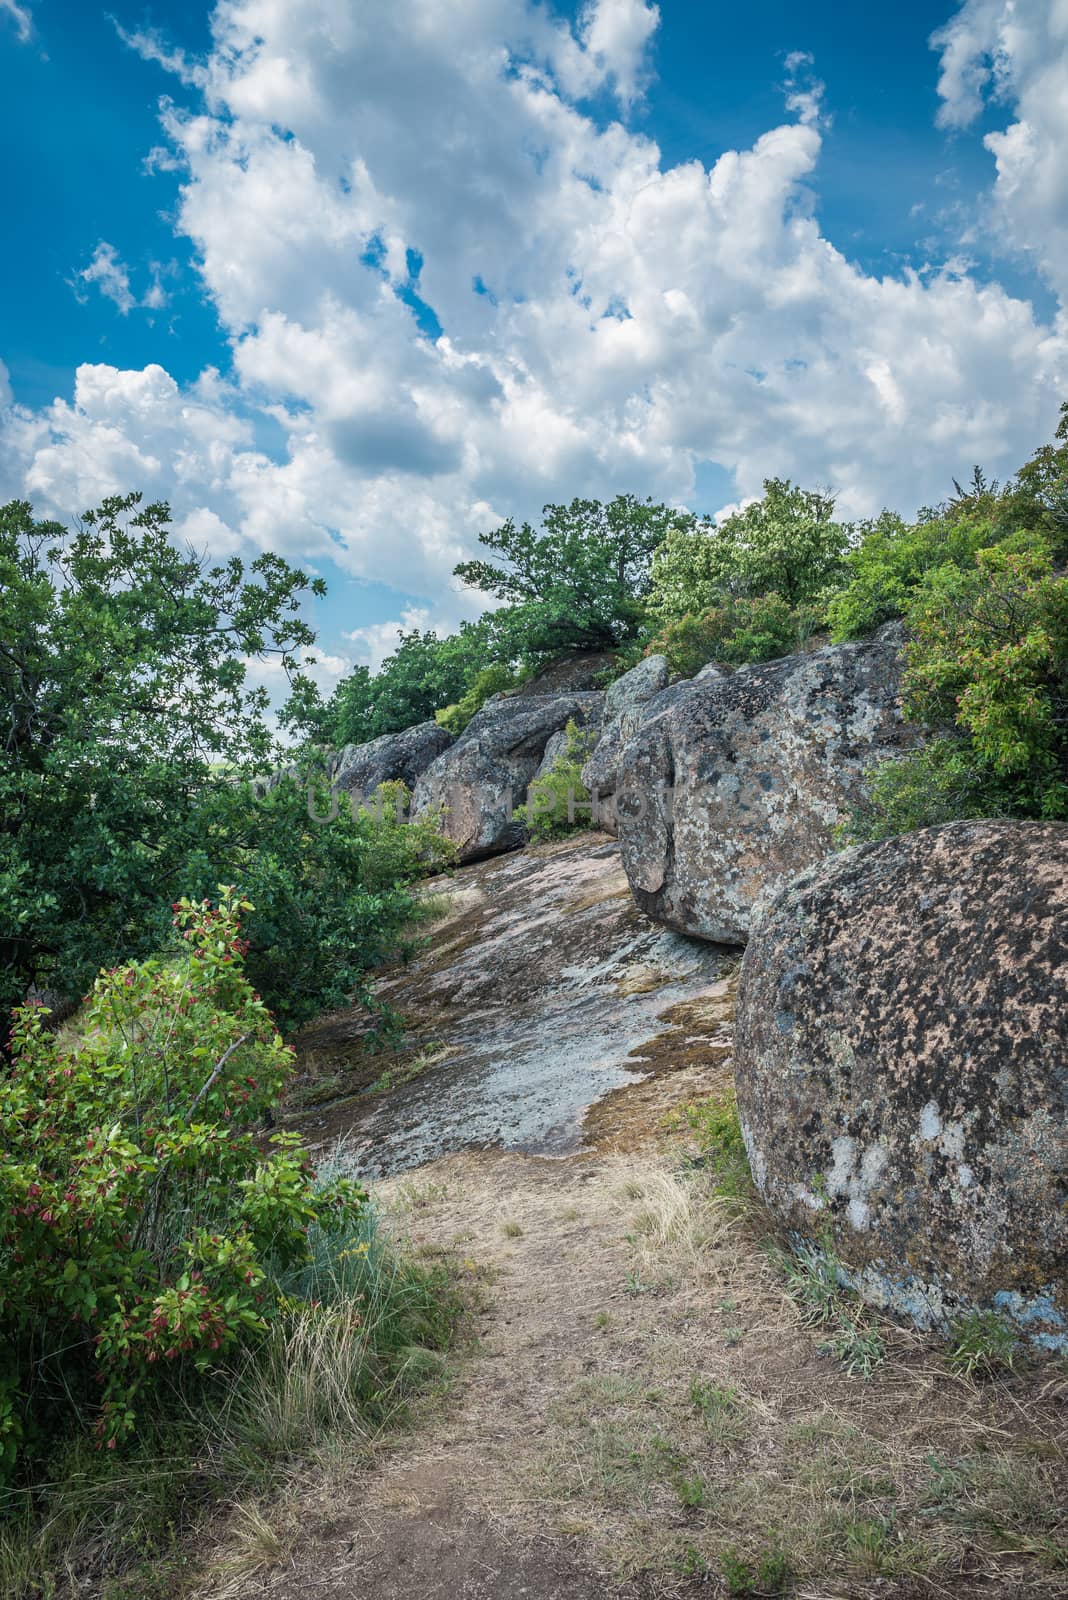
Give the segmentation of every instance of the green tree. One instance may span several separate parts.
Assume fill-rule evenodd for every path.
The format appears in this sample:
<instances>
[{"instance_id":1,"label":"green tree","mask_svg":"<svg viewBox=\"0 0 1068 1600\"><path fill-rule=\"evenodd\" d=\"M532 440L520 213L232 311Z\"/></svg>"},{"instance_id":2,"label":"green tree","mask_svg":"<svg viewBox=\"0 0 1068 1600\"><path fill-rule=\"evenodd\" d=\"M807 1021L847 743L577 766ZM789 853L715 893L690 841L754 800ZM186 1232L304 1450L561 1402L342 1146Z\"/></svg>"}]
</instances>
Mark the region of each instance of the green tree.
<instances>
[{"instance_id":1,"label":"green tree","mask_svg":"<svg viewBox=\"0 0 1068 1600\"><path fill-rule=\"evenodd\" d=\"M833 520L834 500L826 495L801 489L788 480L766 479L762 498L718 524L694 520L669 532L653 559L648 609L662 625L708 611L730 597L751 598L775 593L791 609L820 600L841 576L850 530Z\"/></svg>"},{"instance_id":2,"label":"green tree","mask_svg":"<svg viewBox=\"0 0 1068 1600\"><path fill-rule=\"evenodd\" d=\"M466 583L506 603L503 608L483 619L495 661L534 660L574 648L609 648L636 636L642 624L653 556L671 528L693 524L692 515L630 495L620 495L609 503L577 499L568 504L546 505L540 530L510 518L497 529L479 536L491 558L460 562L454 573Z\"/></svg>"},{"instance_id":3,"label":"green tree","mask_svg":"<svg viewBox=\"0 0 1068 1600\"><path fill-rule=\"evenodd\" d=\"M437 710L459 701L487 661L487 630L480 624L463 623L458 634L440 638L434 631L399 632L397 649L385 660L376 674L361 664L338 687L322 718L323 735L332 745L360 744L386 734L398 732L432 718Z\"/></svg>"},{"instance_id":4,"label":"green tree","mask_svg":"<svg viewBox=\"0 0 1068 1600\"><path fill-rule=\"evenodd\" d=\"M260 807L243 779L279 758L266 718L267 694L247 684L248 659L274 659L310 704L300 656L315 637L299 614L303 595L324 590L273 554L214 567L170 542L168 508L131 497L109 499L71 534L58 525L34 523L30 506L19 501L0 510L0 901L0 992L9 1006L34 984L77 996L101 966L162 949L171 930L160 908L190 888L209 893L220 880L255 884L259 895L252 960L263 991L286 997L290 1018L306 1012L315 992L310 966L321 974L320 994L337 1001L355 971L364 970L407 914L410 902L396 887L418 870L411 861L374 892L365 883L375 840L349 817L311 829L303 794L292 785ZM300 977L293 989L266 957L276 948ZM299 932L307 940L298 963L293 942ZM289 943L269 930L287 924Z\"/></svg>"}]
</instances>

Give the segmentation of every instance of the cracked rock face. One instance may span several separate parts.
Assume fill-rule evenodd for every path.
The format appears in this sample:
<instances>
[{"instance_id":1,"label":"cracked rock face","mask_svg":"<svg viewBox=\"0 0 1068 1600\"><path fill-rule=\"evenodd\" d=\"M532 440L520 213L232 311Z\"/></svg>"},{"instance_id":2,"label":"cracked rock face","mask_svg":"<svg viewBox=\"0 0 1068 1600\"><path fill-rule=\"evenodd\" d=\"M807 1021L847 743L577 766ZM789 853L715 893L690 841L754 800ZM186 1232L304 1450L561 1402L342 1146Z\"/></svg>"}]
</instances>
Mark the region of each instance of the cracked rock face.
<instances>
[{"instance_id":1,"label":"cracked rock face","mask_svg":"<svg viewBox=\"0 0 1068 1600\"><path fill-rule=\"evenodd\" d=\"M345 746L331 762L330 775L332 786L345 793L370 796L383 782L401 780L411 790L429 765L453 743L453 736L431 720L394 734L385 735L367 743Z\"/></svg>"},{"instance_id":2,"label":"cracked rock face","mask_svg":"<svg viewBox=\"0 0 1068 1600\"><path fill-rule=\"evenodd\" d=\"M607 690L600 739L582 769L582 784L603 803L610 801L617 787L620 758L627 743L637 731L650 701L667 687L669 675L668 661L663 655L651 655L614 681ZM614 806L604 803L599 822L609 832L616 832Z\"/></svg>"},{"instance_id":3,"label":"cracked rock face","mask_svg":"<svg viewBox=\"0 0 1068 1600\"><path fill-rule=\"evenodd\" d=\"M573 720L580 729L598 728L605 696L597 691L560 695L500 695L487 702L457 741L426 769L415 788L411 809L414 817L441 816L444 833L456 844L459 862L475 861L523 846L527 834L521 822L513 818L513 809L526 801L528 787L536 775L550 739Z\"/></svg>"},{"instance_id":4,"label":"cracked rock face","mask_svg":"<svg viewBox=\"0 0 1068 1600\"><path fill-rule=\"evenodd\" d=\"M426 888L449 897L448 908L424 951L379 979L376 993L405 1017L405 1051L434 1063L385 1095L357 1095L313 1113L305 1133L324 1142L345 1131L360 1149L360 1168L368 1177L415 1167L450 1150L497 1145L534 1154L559 1155L581 1149L633 1117L643 1134L660 1120L643 1097L657 1086L688 1098L722 1084L729 1057L734 982L726 952L658 928L633 907L615 844L588 833L576 840L476 863ZM321 1017L301 1034L301 1057L324 1059L342 1076L348 1063L377 1077L386 1060L359 1055L358 1041L368 1030L367 1014L360 1010ZM633 1094L633 1112L622 1102Z\"/></svg>"},{"instance_id":5,"label":"cracked rock face","mask_svg":"<svg viewBox=\"0 0 1068 1600\"><path fill-rule=\"evenodd\" d=\"M800 875L757 907L740 983L735 1062L739 1108L755 1179L768 1202L797 1234L817 1239L829 1220L839 1252L862 1295L931 1328L974 1306L999 1310L1041 1347L1068 1349L1068 824L982 821L955 823L849 851Z\"/></svg>"},{"instance_id":6,"label":"cracked rock face","mask_svg":"<svg viewBox=\"0 0 1068 1600\"><path fill-rule=\"evenodd\" d=\"M643 720L621 756L616 808L623 860L636 901L647 914L681 932L719 942L744 942L753 905L762 891L832 852L835 827L864 795L864 771L879 760L901 752L918 737L902 720L900 700L901 656L899 635L889 631L863 643L831 647L673 686L646 703Z\"/></svg>"}]
</instances>

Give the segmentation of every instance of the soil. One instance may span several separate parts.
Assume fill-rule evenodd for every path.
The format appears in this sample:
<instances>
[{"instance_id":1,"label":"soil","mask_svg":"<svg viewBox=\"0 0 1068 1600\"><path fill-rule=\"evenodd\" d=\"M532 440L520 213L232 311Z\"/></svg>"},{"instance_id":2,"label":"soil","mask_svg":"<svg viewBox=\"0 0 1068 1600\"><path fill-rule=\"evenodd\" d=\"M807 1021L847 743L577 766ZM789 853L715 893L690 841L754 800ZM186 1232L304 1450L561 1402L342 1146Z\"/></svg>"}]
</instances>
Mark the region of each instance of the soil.
<instances>
[{"instance_id":1,"label":"soil","mask_svg":"<svg viewBox=\"0 0 1068 1600\"><path fill-rule=\"evenodd\" d=\"M799 1600L1062 1595L1064 1573L1011 1546L1011 1531L1053 1527L1067 1502L1063 1454L1068 1386L1053 1368L989 1387L950 1378L938 1351L886 1323L887 1360L866 1383L820 1352L821 1333L806 1326L761 1249L763 1218L719 1213L699 1178L679 1178L679 1149L652 1137L636 1152L551 1159L496 1152L451 1154L378 1190L416 1247L450 1248L461 1268L485 1270L474 1347L462 1360L456 1383L403 1433L346 1461L320 1466L266 1512L274 1536L271 1550L248 1571L203 1591L203 1600L320 1597L324 1600L589 1600L728 1595L720 1564L726 1551L757 1564L764 1552L785 1547L797 1577L788 1592ZM958 1526L973 1498L933 1523L923 1501L933 1462L991 1464L992 1480L959 1489L962 1497L986 1493L1008 1536L994 1549ZM695 1411L694 1382L727 1401L724 1416ZM705 1504L683 1504L686 1482L702 1483Z\"/></svg>"},{"instance_id":2,"label":"soil","mask_svg":"<svg viewBox=\"0 0 1068 1600\"><path fill-rule=\"evenodd\" d=\"M472 1338L444 1392L418 1403L409 1427L308 1462L287 1492L252 1514L240 1507L223 1533L199 1600L422 1600L616 1600L788 1593L796 1600L1050 1597L1065 1594L1068 1372L1054 1364L975 1383L950 1375L943 1351L886 1321L859 1315L857 1335L879 1337L886 1355L868 1378L850 1374L826 1348L829 1328L808 1325L774 1255L774 1224L752 1196L726 1199L684 1134L663 1125L683 1102L730 1092L731 954L670 944L619 895L615 852L591 853L590 842L471 869L452 886L453 904L429 953L396 980L395 1002L415 1020L414 1049L455 1051L391 1092L304 1112L305 1132L325 1141L348 1129L386 1176L374 1186L393 1227L415 1250L449 1258L472 1290ZM305 1039L305 1082L350 1071L355 1023L339 1016ZM475 1149L463 1133L469 1109L483 1118ZM509 1079L498 1069L509 1051L522 1069ZM485 1094L509 1086L486 1111Z\"/></svg>"}]
</instances>

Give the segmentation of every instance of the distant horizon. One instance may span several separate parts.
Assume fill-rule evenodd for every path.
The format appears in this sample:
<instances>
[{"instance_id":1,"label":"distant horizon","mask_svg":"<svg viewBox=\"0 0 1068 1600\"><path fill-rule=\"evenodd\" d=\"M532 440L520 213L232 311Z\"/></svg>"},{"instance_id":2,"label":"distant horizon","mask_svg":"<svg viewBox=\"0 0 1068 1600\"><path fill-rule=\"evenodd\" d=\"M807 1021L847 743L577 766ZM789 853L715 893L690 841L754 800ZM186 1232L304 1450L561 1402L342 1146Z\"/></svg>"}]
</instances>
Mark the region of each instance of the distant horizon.
<instances>
[{"instance_id":1,"label":"distant horizon","mask_svg":"<svg viewBox=\"0 0 1068 1600\"><path fill-rule=\"evenodd\" d=\"M319 636L315 674L326 693L357 663L379 664L402 626L452 631L484 605L450 576L484 531L510 516L535 520L543 503L631 492L712 515L758 494L766 476L831 490L845 518L938 502L977 465L1004 478L1051 436L1068 389L1068 170L1064 165L1068 30L1055 0L908 3L887 16L758 0L743 13L677 0L595 0L548 7L517 0L362 5L336 0L89 6L64 0L0 0L8 249L0 314L0 499L32 499L38 514L68 521L110 492L137 490L173 505L176 534L218 558L273 549L327 579L330 593L307 608Z\"/></svg>"}]
</instances>

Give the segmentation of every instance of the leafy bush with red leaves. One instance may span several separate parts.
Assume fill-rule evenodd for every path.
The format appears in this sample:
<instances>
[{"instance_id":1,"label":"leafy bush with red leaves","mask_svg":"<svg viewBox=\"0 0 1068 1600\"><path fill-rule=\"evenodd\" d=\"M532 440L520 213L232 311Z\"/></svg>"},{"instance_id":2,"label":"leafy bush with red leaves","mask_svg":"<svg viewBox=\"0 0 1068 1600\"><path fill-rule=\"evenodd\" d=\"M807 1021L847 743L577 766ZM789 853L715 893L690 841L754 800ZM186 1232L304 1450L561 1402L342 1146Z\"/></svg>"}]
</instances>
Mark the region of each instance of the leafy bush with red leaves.
<instances>
[{"instance_id":1,"label":"leafy bush with red leaves","mask_svg":"<svg viewBox=\"0 0 1068 1600\"><path fill-rule=\"evenodd\" d=\"M309 1230L348 1226L367 1200L363 1191L344 1178L319 1187L296 1135L257 1133L291 1071L293 1056L244 974L240 917L253 908L225 889L218 904L178 902L173 911L187 948L180 958L152 960L102 973L84 1004L75 1039L48 1030L43 1006L16 1010L10 1067L0 1084L0 1482L17 1474L20 1455L34 1457L75 1418L92 1429L101 1448L113 1448L137 1426L139 1396L177 1368L206 1374L264 1335L280 1308L273 1278L306 1258Z\"/></svg>"}]
</instances>

